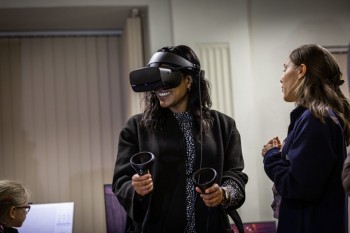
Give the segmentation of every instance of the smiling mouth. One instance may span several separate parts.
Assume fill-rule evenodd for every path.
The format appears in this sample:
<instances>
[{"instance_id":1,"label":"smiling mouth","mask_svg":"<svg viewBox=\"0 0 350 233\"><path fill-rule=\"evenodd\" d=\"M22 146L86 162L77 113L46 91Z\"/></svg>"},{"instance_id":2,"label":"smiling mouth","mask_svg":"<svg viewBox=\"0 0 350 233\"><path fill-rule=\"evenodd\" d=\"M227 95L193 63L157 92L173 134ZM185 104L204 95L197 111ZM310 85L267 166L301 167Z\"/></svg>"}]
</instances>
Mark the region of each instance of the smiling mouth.
<instances>
[{"instance_id":1,"label":"smiling mouth","mask_svg":"<svg viewBox=\"0 0 350 233\"><path fill-rule=\"evenodd\" d=\"M164 97L170 94L172 92L168 91L162 90L164 91L158 91L158 95L161 97Z\"/></svg>"}]
</instances>

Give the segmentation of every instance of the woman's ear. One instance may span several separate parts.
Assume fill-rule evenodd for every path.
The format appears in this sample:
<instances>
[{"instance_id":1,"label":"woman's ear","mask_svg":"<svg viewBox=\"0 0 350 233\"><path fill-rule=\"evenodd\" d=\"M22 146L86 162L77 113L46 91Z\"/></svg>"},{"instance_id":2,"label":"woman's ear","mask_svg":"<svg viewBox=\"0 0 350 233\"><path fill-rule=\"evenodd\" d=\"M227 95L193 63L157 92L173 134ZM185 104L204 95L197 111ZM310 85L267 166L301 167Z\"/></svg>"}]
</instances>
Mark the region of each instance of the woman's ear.
<instances>
[{"instance_id":1,"label":"woman's ear","mask_svg":"<svg viewBox=\"0 0 350 233\"><path fill-rule=\"evenodd\" d=\"M189 83L192 83L192 76L191 75L187 75L187 79Z\"/></svg>"},{"instance_id":2,"label":"woman's ear","mask_svg":"<svg viewBox=\"0 0 350 233\"><path fill-rule=\"evenodd\" d=\"M190 88L191 88L192 82L192 76L191 75L187 75L186 77L187 81L187 87Z\"/></svg>"},{"instance_id":3,"label":"woman's ear","mask_svg":"<svg viewBox=\"0 0 350 233\"><path fill-rule=\"evenodd\" d=\"M15 217L15 206L14 206L10 207L10 209L8 211L8 216L12 219L16 218Z\"/></svg>"},{"instance_id":4,"label":"woman's ear","mask_svg":"<svg viewBox=\"0 0 350 233\"><path fill-rule=\"evenodd\" d=\"M307 68L305 64L302 64L298 66L298 79L300 79L304 78L307 70Z\"/></svg>"}]
</instances>

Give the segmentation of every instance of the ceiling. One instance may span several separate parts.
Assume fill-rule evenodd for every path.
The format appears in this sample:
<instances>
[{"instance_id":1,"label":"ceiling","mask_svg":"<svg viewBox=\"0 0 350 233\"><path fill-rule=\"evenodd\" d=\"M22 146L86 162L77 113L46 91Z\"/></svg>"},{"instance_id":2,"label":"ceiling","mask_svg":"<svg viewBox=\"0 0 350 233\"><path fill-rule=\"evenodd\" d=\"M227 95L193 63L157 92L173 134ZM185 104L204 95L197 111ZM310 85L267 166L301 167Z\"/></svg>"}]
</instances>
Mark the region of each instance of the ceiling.
<instances>
[{"instance_id":1,"label":"ceiling","mask_svg":"<svg viewBox=\"0 0 350 233\"><path fill-rule=\"evenodd\" d=\"M135 6L130 7L124 6L120 7L108 6L99 6L95 7L63 7L43 8L45 7L37 8L0 8L0 32L10 32L33 31L45 31L90 30L123 30L126 18L132 15L136 11L141 8L135 8Z\"/></svg>"}]
</instances>

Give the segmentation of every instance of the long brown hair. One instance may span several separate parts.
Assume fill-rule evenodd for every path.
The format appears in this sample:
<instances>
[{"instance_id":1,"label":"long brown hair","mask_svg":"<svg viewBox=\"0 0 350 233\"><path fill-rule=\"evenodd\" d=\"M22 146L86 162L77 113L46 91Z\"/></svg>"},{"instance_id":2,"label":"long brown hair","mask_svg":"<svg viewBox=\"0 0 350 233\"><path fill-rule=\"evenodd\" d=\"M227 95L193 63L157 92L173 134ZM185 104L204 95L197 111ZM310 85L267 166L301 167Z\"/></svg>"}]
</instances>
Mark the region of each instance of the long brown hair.
<instances>
[{"instance_id":1,"label":"long brown hair","mask_svg":"<svg viewBox=\"0 0 350 233\"><path fill-rule=\"evenodd\" d=\"M327 108L331 108L338 117L343 127L346 144L350 146L350 109L349 100L345 97L340 88L340 86L345 82L342 79L342 74L338 65L331 53L321 46L314 44L307 44L299 47L292 51L289 57L293 64L297 66L304 64L306 67L305 77L302 82L296 93L297 99L296 104L310 109L313 116L324 122L324 117L328 115Z\"/></svg>"}]
</instances>

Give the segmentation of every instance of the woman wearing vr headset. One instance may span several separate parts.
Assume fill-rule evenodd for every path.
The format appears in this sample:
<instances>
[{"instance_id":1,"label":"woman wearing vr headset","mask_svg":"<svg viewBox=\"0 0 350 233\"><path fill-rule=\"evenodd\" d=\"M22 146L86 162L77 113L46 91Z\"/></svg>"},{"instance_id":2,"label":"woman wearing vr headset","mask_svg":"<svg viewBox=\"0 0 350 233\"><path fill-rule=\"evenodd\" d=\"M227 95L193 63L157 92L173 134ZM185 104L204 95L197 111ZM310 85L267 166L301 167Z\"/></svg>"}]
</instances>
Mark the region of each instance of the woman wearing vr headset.
<instances>
[{"instance_id":1,"label":"woman wearing vr headset","mask_svg":"<svg viewBox=\"0 0 350 233\"><path fill-rule=\"evenodd\" d=\"M208 81L204 77L204 72L200 68L200 62L193 50L185 45L164 47L152 56L147 68L140 70L142 75L153 69L165 69L172 73L172 77L179 80L168 85L166 83L151 90L145 92L145 111L130 118L120 133L117 158L113 180L113 190L121 204L127 212L127 227L126 232L148 232L152 233L165 232L186 232L190 233L215 232L232 232L227 213L240 207L245 202L245 186L248 180L247 175L242 172L244 165L241 147L241 139L234 120L227 115L211 109L210 87ZM155 158L149 172L144 175L139 175L130 165L130 158L135 154L142 151L147 151L153 153ZM193 183L193 174L200 169L209 167L214 169L217 174L215 182L203 191Z\"/></svg>"}]
</instances>

